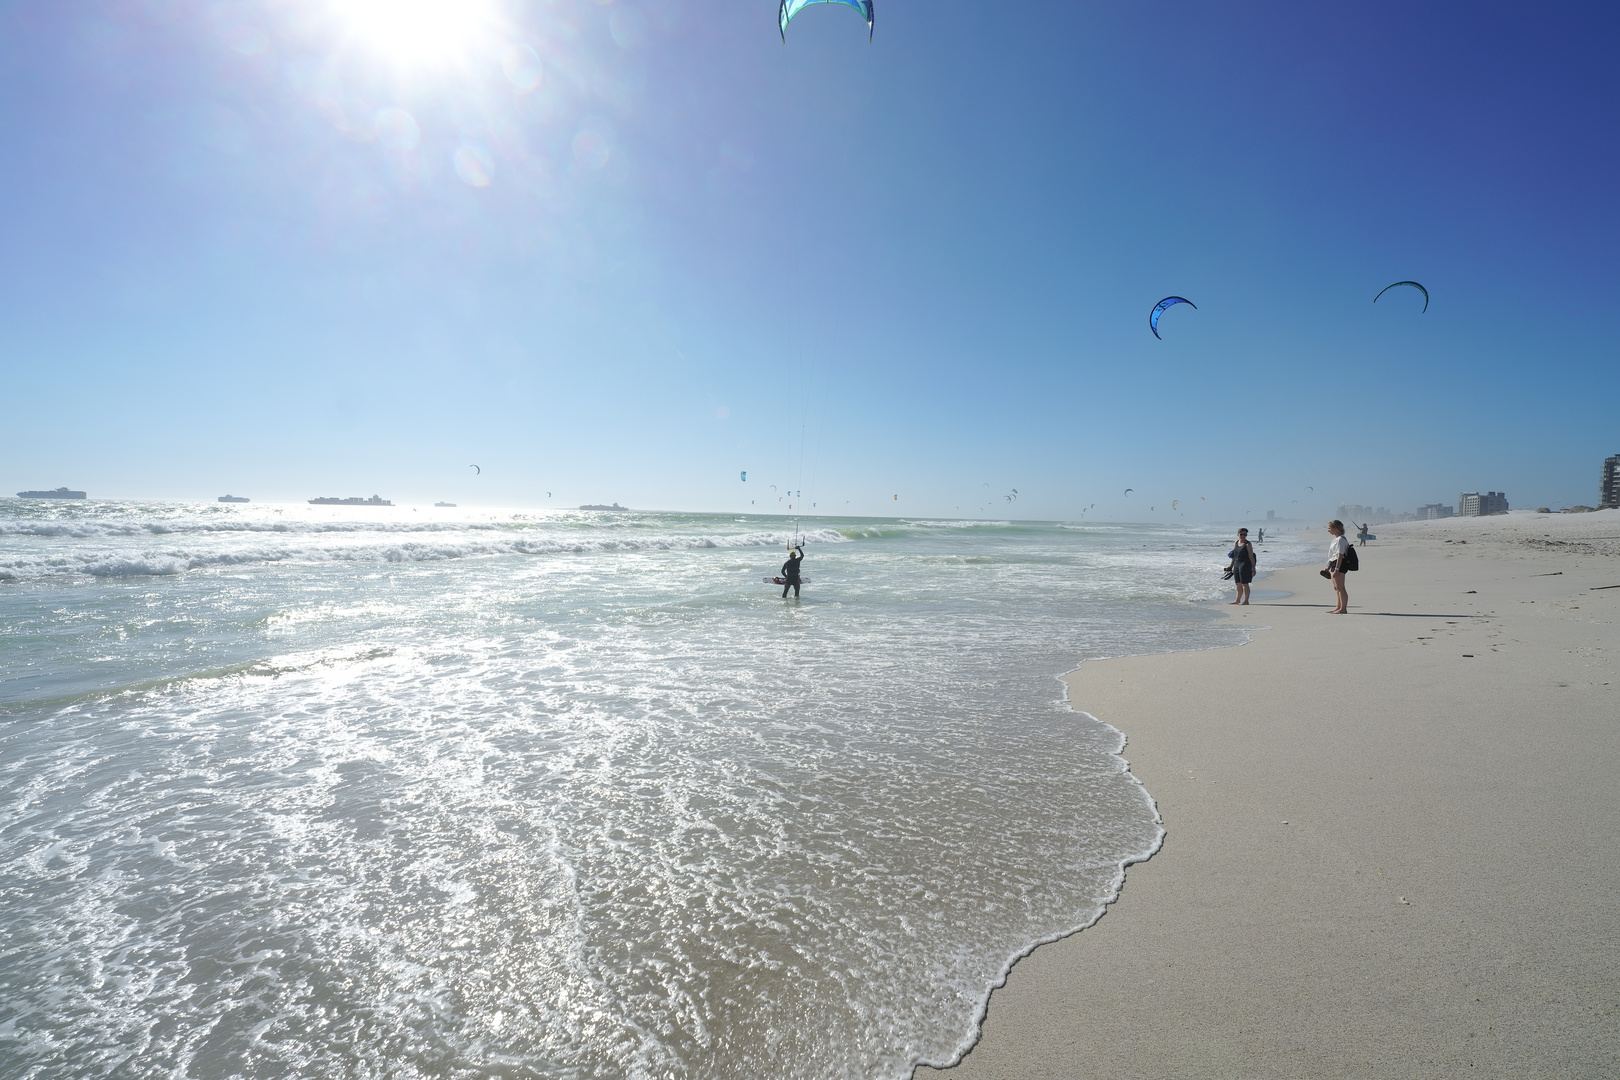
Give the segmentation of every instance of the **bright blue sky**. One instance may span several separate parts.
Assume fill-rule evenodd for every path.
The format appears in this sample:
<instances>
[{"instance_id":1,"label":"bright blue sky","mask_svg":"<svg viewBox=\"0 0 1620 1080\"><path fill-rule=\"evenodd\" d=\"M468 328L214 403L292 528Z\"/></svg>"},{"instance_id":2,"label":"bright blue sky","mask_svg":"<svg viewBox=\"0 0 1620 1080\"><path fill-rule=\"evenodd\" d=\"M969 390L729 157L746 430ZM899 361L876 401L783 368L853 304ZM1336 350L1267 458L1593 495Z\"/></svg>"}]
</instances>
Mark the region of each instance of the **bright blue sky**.
<instances>
[{"instance_id":1,"label":"bright blue sky","mask_svg":"<svg viewBox=\"0 0 1620 1080\"><path fill-rule=\"evenodd\" d=\"M1514 506L1594 502L1600 458L1620 450L1616 304L1620 203L1620 10L1613 5L973 2L880 0L873 43L852 10L825 4L801 13L781 44L772 0L490 0L496 18L450 59L405 60L385 42L394 28L343 17L369 0L88 0L73 4L0 2L0 371L6 391L0 490L72 484L99 496L290 499L335 493L506 505L611 501L647 508L735 510L779 487L801 486L826 510L944 515L1016 486L1019 517L1163 517L1172 498L1225 521L1268 509L1318 515L1347 500L1406 508L1472 488L1506 490ZM1152 303L1172 293L1199 304L1167 313L1157 342L1145 326ZM1429 286L1430 310L1412 290L1372 295L1405 277Z\"/></svg>"}]
</instances>

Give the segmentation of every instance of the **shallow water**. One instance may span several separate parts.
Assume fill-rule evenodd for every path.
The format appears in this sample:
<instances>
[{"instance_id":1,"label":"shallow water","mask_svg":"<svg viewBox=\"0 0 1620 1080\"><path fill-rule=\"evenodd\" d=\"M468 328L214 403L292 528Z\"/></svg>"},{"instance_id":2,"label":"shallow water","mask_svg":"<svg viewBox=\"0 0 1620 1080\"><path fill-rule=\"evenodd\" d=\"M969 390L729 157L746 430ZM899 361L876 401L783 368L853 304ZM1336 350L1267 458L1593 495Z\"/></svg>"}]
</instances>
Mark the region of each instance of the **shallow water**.
<instances>
[{"instance_id":1,"label":"shallow water","mask_svg":"<svg viewBox=\"0 0 1620 1080\"><path fill-rule=\"evenodd\" d=\"M1180 527L827 519L806 522L809 585L800 603L759 582L778 568L790 525L769 517L108 503L52 504L0 502L0 1071L5 1076L904 1077L916 1061L948 1062L970 1041L985 998L1015 955L1093 920L1117 888L1122 864L1152 850L1160 834L1152 800L1124 769L1119 732L1063 705L1057 675L1084 658L1235 641L1201 602L1220 596L1226 533Z\"/></svg>"}]
</instances>

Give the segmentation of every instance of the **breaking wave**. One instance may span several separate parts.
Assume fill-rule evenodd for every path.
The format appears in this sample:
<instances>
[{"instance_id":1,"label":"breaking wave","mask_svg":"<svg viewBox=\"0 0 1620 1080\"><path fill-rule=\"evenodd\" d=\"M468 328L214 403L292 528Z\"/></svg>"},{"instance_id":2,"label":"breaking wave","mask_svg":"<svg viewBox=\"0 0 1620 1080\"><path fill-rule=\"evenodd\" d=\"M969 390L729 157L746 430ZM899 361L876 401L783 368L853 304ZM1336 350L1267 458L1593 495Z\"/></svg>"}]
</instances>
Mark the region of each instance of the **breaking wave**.
<instances>
[{"instance_id":1,"label":"breaking wave","mask_svg":"<svg viewBox=\"0 0 1620 1080\"><path fill-rule=\"evenodd\" d=\"M0 559L0 580L10 581L66 574L84 574L98 577L169 576L195 570L280 563L364 562L381 563L417 563L499 556L550 556L716 549L784 548L793 537L790 529L729 534L597 535L579 530L501 530L505 535L490 535L495 529L447 529L365 528L305 530L232 530L226 535L200 536L208 530L172 530L189 536L192 544L156 550L148 548L152 532L134 528L121 532L103 524L93 531L41 529L22 534L49 540L92 540L100 543L41 546ZM313 544L290 534L285 543L267 543L266 532L344 533L342 542ZM834 529L814 529L799 536L806 543L829 544L849 542ZM117 537L133 537L138 545L110 551L106 542ZM400 539L401 534L434 533L432 539Z\"/></svg>"}]
</instances>

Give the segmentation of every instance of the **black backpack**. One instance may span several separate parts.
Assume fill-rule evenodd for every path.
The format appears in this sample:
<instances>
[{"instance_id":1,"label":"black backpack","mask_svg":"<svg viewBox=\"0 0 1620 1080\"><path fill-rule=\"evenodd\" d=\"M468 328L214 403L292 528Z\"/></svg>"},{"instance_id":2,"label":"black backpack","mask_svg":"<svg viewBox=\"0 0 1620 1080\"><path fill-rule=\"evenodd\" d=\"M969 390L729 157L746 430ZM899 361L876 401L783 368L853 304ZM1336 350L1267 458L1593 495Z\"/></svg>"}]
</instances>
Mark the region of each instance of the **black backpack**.
<instances>
[{"instance_id":1,"label":"black backpack","mask_svg":"<svg viewBox=\"0 0 1620 1080\"><path fill-rule=\"evenodd\" d=\"M1343 556L1339 559L1337 568L1342 572L1351 572L1359 570L1359 560L1355 546L1349 546Z\"/></svg>"}]
</instances>

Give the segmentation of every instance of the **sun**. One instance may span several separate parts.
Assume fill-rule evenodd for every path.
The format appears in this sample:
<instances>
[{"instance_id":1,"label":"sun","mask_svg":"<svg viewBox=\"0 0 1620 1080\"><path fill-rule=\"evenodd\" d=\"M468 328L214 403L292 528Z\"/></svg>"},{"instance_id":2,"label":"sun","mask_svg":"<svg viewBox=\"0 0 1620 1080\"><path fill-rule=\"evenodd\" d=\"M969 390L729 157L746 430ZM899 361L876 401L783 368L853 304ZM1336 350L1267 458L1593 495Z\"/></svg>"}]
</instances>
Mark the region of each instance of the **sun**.
<instances>
[{"instance_id":1,"label":"sun","mask_svg":"<svg viewBox=\"0 0 1620 1080\"><path fill-rule=\"evenodd\" d=\"M497 20L494 0L328 0L354 41L402 66L432 66L462 57L488 35Z\"/></svg>"}]
</instances>

